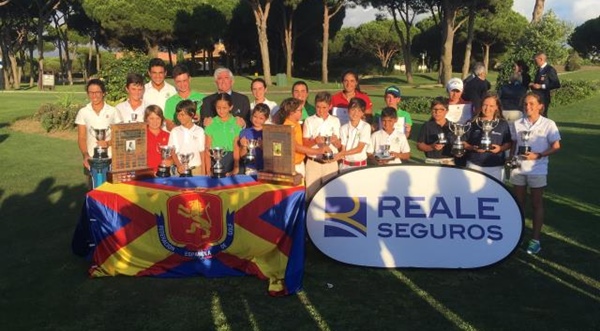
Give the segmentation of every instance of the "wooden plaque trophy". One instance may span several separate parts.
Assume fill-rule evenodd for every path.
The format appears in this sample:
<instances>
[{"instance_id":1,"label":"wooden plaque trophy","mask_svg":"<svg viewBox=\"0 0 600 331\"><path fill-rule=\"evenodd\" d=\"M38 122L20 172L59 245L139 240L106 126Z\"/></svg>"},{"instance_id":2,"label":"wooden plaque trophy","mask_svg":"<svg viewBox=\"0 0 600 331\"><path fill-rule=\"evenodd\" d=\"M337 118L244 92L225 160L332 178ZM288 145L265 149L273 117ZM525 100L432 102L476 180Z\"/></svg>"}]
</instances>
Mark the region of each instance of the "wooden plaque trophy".
<instances>
[{"instance_id":1,"label":"wooden plaque trophy","mask_svg":"<svg viewBox=\"0 0 600 331\"><path fill-rule=\"evenodd\" d=\"M299 185L302 181L302 175L295 173L293 142L293 127L285 125L263 125L263 138L262 142L264 165L263 170L258 172L258 180L262 182L289 185Z\"/></svg>"},{"instance_id":2,"label":"wooden plaque trophy","mask_svg":"<svg viewBox=\"0 0 600 331\"><path fill-rule=\"evenodd\" d=\"M155 177L153 169L147 166L147 148L146 133L147 127L145 123L124 123L122 124L116 124L111 126L112 134L111 142L112 150L112 168L108 175L108 181L112 183L119 183L139 179Z\"/></svg>"}]
</instances>

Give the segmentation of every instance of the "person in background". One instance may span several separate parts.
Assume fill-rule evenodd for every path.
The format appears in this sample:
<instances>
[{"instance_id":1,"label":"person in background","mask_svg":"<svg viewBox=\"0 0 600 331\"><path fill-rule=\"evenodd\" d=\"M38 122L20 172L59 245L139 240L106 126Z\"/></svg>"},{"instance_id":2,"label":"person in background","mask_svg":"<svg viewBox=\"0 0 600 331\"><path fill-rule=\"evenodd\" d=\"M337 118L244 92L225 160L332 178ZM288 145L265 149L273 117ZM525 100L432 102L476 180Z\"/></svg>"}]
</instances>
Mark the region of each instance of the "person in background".
<instances>
[{"instance_id":1,"label":"person in background","mask_svg":"<svg viewBox=\"0 0 600 331\"><path fill-rule=\"evenodd\" d=\"M169 132L162 130L165 118L162 111L156 104L145 107L143 119L147 126L146 142L147 150L146 154L147 158L147 166L153 168L155 172L158 170L158 166L161 164L162 160L161 152L159 147L168 145L169 139ZM169 166L172 161L172 159L168 160Z\"/></svg>"},{"instance_id":2,"label":"person in background","mask_svg":"<svg viewBox=\"0 0 600 331\"><path fill-rule=\"evenodd\" d=\"M523 99L527 91L527 86L523 83L525 77L523 73L519 71L520 66L516 63L514 71L509 80L509 82L501 86L498 92L498 96L502 106L503 111L502 112L504 118L510 123L522 117Z\"/></svg>"},{"instance_id":3,"label":"person in background","mask_svg":"<svg viewBox=\"0 0 600 331\"><path fill-rule=\"evenodd\" d=\"M451 133L446 116L448 112L448 99L441 97L436 97L431 104L431 118L426 122L422 126L417 139L417 149L425 153L426 158L425 163L438 164L454 165L454 160L451 151L451 146L450 137Z\"/></svg>"},{"instance_id":4,"label":"person in background","mask_svg":"<svg viewBox=\"0 0 600 331\"><path fill-rule=\"evenodd\" d=\"M104 100L106 93L106 88L104 82L99 79L90 79L86 85L86 91L90 102L78 111L75 120L78 130L78 146L83 159L84 172L88 177L88 186L92 187L91 183L89 159L93 156L95 146L104 148L108 148L107 152L109 157L111 157L111 150L109 146L110 141L109 137L103 141L98 141L93 133L91 129L107 129L110 125L123 122L118 111L113 107L107 104Z\"/></svg>"},{"instance_id":5,"label":"person in background","mask_svg":"<svg viewBox=\"0 0 600 331\"><path fill-rule=\"evenodd\" d=\"M232 90L234 82L235 82L233 73L227 68L217 68L214 73L214 78L217 89L217 92L204 98L202 103L201 114L201 122L204 127L208 126L215 116L217 116L217 112L214 107L220 94L225 93L231 95L232 105L232 114L236 119L236 123L243 128L251 126L250 115L251 108L248 97Z\"/></svg>"},{"instance_id":6,"label":"person in background","mask_svg":"<svg viewBox=\"0 0 600 331\"><path fill-rule=\"evenodd\" d=\"M268 118L267 123L272 123L272 119L274 114L278 111L278 106L276 102L266 99L267 87L266 82L261 78L256 78L251 81L251 90L254 100L250 104L251 109L254 111L256 105L262 103L269 107L270 111L267 118Z\"/></svg>"},{"instance_id":7,"label":"person in background","mask_svg":"<svg viewBox=\"0 0 600 331\"><path fill-rule=\"evenodd\" d=\"M124 101L116 105L115 107L119 112L121 119L125 122L143 122L145 106L143 101L144 89L144 79L141 74L133 73L129 73L126 78L126 84L125 89L127 93L127 99Z\"/></svg>"},{"instance_id":8,"label":"person in background","mask_svg":"<svg viewBox=\"0 0 600 331\"><path fill-rule=\"evenodd\" d=\"M192 153L192 157L188 165L190 167L192 175L203 175L205 174L203 161L205 157L205 134L204 129L194 124L193 120L196 113L196 104L190 100L181 100L176 107L176 115L177 119L180 124L172 129L170 133L168 145L172 146L176 149L172 157L174 163L179 173L183 174L185 169L179 158L179 154L183 154Z\"/></svg>"},{"instance_id":9,"label":"person in background","mask_svg":"<svg viewBox=\"0 0 600 331\"><path fill-rule=\"evenodd\" d=\"M478 112L481 108L482 103L482 99L486 96L491 87L490 82L486 78L487 74L486 69L483 63L477 62L473 68L472 74L465 79L463 83L464 85L464 89L462 94L462 98L466 101L470 101L473 105L473 112Z\"/></svg>"},{"instance_id":10,"label":"person in background","mask_svg":"<svg viewBox=\"0 0 600 331\"><path fill-rule=\"evenodd\" d=\"M144 86L144 92L143 99L145 105L156 105L163 109L165 109L166 100L177 93L175 87L174 87L165 81L166 75L167 74L165 62L159 58L154 58L149 61L148 71L151 81Z\"/></svg>"},{"instance_id":11,"label":"person in background","mask_svg":"<svg viewBox=\"0 0 600 331\"><path fill-rule=\"evenodd\" d=\"M365 167L367 162L367 147L371 140L371 125L363 120L367 105L363 99L355 97L350 100L348 104L348 110L349 122L341 126L340 130L341 142L342 148L335 158L343 160L340 166L340 171L346 171L353 168L360 167Z\"/></svg>"},{"instance_id":12,"label":"person in background","mask_svg":"<svg viewBox=\"0 0 600 331\"><path fill-rule=\"evenodd\" d=\"M401 90L396 86L390 86L385 89L384 94L384 99L387 107L393 108L397 110L397 119L395 128L406 136L407 140L410 136L413 122L411 116L408 112L401 109L399 107L400 102L402 101L401 96ZM377 109L374 113L374 121L377 129L381 129L381 115L382 111Z\"/></svg>"},{"instance_id":13,"label":"person in background","mask_svg":"<svg viewBox=\"0 0 600 331\"><path fill-rule=\"evenodd\" d=\"M309 93L309 89L307 83L303 81L296 81L292 87L292 97L297 99L301 101L302 113L301 122L310 116L315 115L316 111L315 107L308 102Z\"/></svg>"},{"instance_id":14,"label":"person in background","mask_svg":"<svg viewBox=\"0 0 600 331\"><path fill-rule=\"evenodd\" d=\"M371 142L367 149L367 154L369 158L379 165L390 164L401 164L403 160L408 160L410 157L410 148L405 134L396 129L396 124L398 117L396 109L391 107L386 107L381 112L381 129L371 135ZM384 145L389 145L389 150L390 158L388 159L381 157L381 147Z\"/></svg>"},{"instance_id":15,"label":"person in background","mask_svg":"<svg viewBox=\"0 0 600 331\"><path fill-rule=\"evenodd\" d=\"M504 178L505 152L510 150L512 143L509 125L502 115L502 108L499 100L497 96L489 95L482 100L482 107L473 118L470 131L467 134L467 138L465 144L467 163L467 167L473 169L486 173L502 182ZM482 121L497 121L495 126L489 135L491 142L491 148L487 151L481 148L481 142L484 132L481 127Z\"/></svg>"},{"instance_id":16,"label":"person in background","mask_svg":"<svg viewBox=\"0 0 600 331\"><path fill-rule=\"evenodd\" d=\"M364 115L372 115L372 110L373 104L368 95L360 90L358 74L352 70L347 70L341 75L343 90L337 93L332 96L332 107L333 114L339 117L341 124L345 124L348 120L349 115L345 115L349 112L349 101L354 98L358 98L364 101L365 104Z\"/></svg>"},{"instance_id":17,"label":"person in background","mask_svg":"<svg viewBox=\"0 0 600 331\"><path fill-rule=\"evenodd\" d=\"M540 238L544 220L543 194L547 183L549 156L557 152L561 147L560 143L561 137L555 122L543 116L544 110L543 100L539 94L531 92L526 95L524 102L525 112L524 117L514 122L511 128L511 135L513 142L513 146L511 150L511 158L519 150L518 146L523 146L522 132L527 131L531 133L528 143L531 150L523 155L517 156L521 159L520 166L512 170L510 181L514 188L514 194L524 216L525 214L525 203L528 186L531 195L530 199L533 211L533 228L532 239L528 242L527 253L536 255L541 249Z\"/></svg>"},{"instance_id":18,"label":"person in background","mask_svg":"<svg viewBox=\"0 0 600 331\"><path fill-rule=\"evenodd\" d=\"M550 92L555 89L559 89L561 85L556 70L547 63L547 56L543 53L539 53L535 55L534 59L538 68L533 82L528 85L532 92L540 96L544 106L543 109L544 113L541 115L547 117L551 100L551 96Z\"/></svg>"},{"instance_id":19,"label":"person in background","mask_svg":"<svg viewBox=\"0 0 600 331\"><path fill-rule=\"evenodd\" d=\"M175 110L178 103L184 100L192 100L196 105L197 111L193 118L195 122L197 122L204 95L191 89L191 75L186 65L178 64L173 69L173 77L176 87L177 93L167 99L164 112L167 130L172 130L175 126L179 124L175 115Z\"/></svg>"}]
</instances>

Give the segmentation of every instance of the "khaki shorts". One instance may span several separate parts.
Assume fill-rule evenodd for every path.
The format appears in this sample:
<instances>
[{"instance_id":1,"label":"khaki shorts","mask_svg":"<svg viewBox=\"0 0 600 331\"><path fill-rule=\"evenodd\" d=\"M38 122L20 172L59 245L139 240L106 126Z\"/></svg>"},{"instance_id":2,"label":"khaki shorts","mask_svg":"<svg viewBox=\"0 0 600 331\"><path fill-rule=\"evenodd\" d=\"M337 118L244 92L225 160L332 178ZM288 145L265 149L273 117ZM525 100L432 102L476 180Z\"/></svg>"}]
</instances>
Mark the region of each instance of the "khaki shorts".
<instances>
[{"instance_id":1,"label":"khaki shorts","mask_svg":"<svg viewBox=\"0 0 600 331\"><path fill-rule=\"evenodd\" d=\"M515 175L510 175L510 183L517 186L528 186L531 188L543 188L547 186L547 175L526 175L519 174Z\"/></svg>"}]
</instances>

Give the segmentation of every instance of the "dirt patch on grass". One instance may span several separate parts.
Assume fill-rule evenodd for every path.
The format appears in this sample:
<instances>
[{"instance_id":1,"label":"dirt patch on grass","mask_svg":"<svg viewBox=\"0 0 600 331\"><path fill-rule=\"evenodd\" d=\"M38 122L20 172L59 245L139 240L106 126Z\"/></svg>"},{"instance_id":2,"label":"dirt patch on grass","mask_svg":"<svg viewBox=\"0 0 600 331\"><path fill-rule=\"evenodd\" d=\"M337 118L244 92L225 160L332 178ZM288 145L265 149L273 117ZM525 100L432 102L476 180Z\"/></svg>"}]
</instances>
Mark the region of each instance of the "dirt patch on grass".
<instances>
[{"instance_id":1,"label":"dirt patch on grass","mask_svg":"<svg viewBox=\"0 0 600 331\"><path fill-rule=\"evenodd\" d=\"M44 130L41 125L40 122L33 119L22 119L18 120L10 125L10 128L15 131L31 134L36 134L48 137L63 139L67 140L76 141L77 139L77 130L61 131L51 132L49 133Z\"/></svg>"}]
</instances>

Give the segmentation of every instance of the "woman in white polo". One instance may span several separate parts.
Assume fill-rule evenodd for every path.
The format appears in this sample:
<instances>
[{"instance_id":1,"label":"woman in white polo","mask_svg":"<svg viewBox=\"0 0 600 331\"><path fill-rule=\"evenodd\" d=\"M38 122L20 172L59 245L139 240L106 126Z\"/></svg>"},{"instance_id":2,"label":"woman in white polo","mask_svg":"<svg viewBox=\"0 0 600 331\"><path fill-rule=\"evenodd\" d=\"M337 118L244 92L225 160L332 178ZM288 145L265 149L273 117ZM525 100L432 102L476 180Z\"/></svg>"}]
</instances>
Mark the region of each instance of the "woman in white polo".
<instances>
[{"instance_id":1,"label":"woman in white polo","mask_svg":"<svg viewBox=\"0 0 600 331\"><path fill-rule=\"evenodd\" d=\"M557 152L560 148L560 134L554 121L542 116L544 109L543 103L538 95L529 92L525 97L524 102L525 116L514 122L511 128L511 135L513 142L512 155L518 154L519 146L525 145L523 132L530 132L527 143L530 147L530 151L518 156L521 162L519 167L513 169L509 180L514 186L514 192L522 212L524 213L524 205L528 186L531 193L531 201L533 209L533 234L527 248L528 254L536 254L541 250L540 237L544 217L543 200L543 192L547 184L548 162L548 156Z\"/></svg>"}]
</instances>

